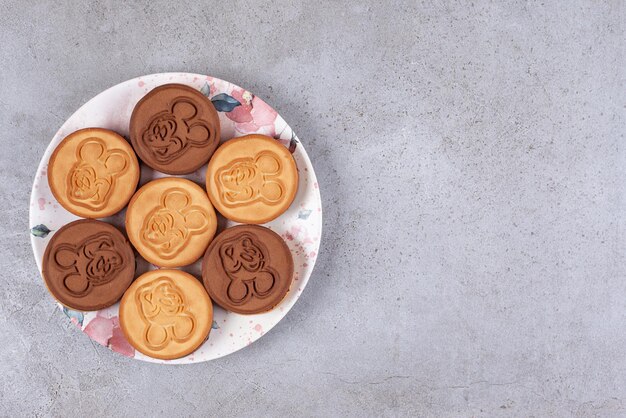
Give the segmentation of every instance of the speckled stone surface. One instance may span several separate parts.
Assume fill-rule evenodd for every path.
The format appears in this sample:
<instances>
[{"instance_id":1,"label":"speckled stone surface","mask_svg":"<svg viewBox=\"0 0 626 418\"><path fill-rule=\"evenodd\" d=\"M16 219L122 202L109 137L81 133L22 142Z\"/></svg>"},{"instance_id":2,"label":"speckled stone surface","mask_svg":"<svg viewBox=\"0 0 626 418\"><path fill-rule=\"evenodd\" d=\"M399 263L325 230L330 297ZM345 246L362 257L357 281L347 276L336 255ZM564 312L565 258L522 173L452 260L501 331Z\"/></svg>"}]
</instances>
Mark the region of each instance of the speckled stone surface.
<instances>
[{"instance_id":1,"label":"speckled stone surface","mask_svg":"<svg viewBox=\"0 0 626 418\"><path fill-rule=\"evenodd\" d=\"M0 415L79 416L197 415L230 416L617 416L626 415L626 243L624 226L626 174L624 68L625 5L618 1L495 2L477 1L463 5L443 1L401 2L263 2L138 1L126 6L104 1L85 3L60 1L0 2L0 122L2 147L0 186L0 272ZM57 129L80 105L104 89L137 75L169 71L206 73L244 86L270 103L298 133L316 168L324 205L324 236L316 269L297 305L275 329L246 349L219 360L197 365L168 367L129 360L89 341L53 304L38 273L31 253L28 231L29 193L37 163Z\"/></svg>"}]
</instances>

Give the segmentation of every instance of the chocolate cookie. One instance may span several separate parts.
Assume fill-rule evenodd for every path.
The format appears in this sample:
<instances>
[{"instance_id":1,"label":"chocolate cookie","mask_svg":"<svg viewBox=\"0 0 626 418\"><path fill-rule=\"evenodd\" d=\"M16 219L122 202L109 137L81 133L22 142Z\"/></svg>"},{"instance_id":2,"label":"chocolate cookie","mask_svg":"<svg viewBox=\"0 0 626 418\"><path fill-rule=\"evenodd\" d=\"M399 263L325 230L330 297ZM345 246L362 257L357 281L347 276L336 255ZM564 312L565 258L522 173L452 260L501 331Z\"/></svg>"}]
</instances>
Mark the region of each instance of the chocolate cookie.
<instances>
[{"instance_id":1,"label":"chocolate cookie","mask_svg":"<svg viewBox=\"0 0 626 418\"><path fill-rule=\"evenodd\" d=\"M267 228L254 225L240 225L227 229L217 236L208 249L203 260L202 271L203 283L212 299L226 310L242 314L254 314L268 311L280 303L288 291L291 284L294 270L292 255L287 245L279 235Z\"/></svg>"},{"instance_id":2,"label":"chocolate cookie","mask_svg":"<svg viewBox=\"0 0 626 418\"><path fill-rule=\"evenodd\" d=\"M98 310L112 305L119 300L132 281L135 273L135 259L133 249L120 231L105 222L93 220L78 220L65 225L54 234L46 247L42 264L42 271L45 282L52 295L62 304L70 308L83 311Z\"/></svg>"},{"instance_id":3,"label":"chocolate cookie","mask_svg":"<svg viewBox=\"0 0 626 418\"><path fill-rule=\"evenodd\" d=\"M175 359L191 353L205 341L211 329L213 314L213 307L208 295L198 280L190 274L177 270L160 269L148 272L137 278L125 293L120 304L119 317L122 330L131 345L144 354L158 359Z\"/></svg>"},{"instance_id":4,"label":"chocolate cookie","mask_svg":"<svg viewBox=\"0 0 626 418\"><path fill-rule=\"evenodd\" d=\"M207 162L219 144L220 138L220 127L218 114L210 100L197 90L183 84L166 84L152 90L138 102L133 111L130 122L130 137L133 147L140 159L153 169L169 174L186 174L195 171Z\"/></svg>"},{"instance_id":5,"label":"chocolate cookie","mask_svg":"<svg viewBox=\"0 0 626 418\"><path fill-rule=\"evenodd\" d=\"M225 217L236 222L259 224L271 221L286 211L294 200L298 187L298 173L295 161L288 149L273 138L255 134L229 140L219 147L209 162L206 177L206 185L209 197L217 210Z\"/></svg>"},{"instance_id":6,"label":"chocolate cookie","mask_svg":"<svg viewBox=\"0 0 626 418\"><path fill-rule=\"evenodd\" d=\"M124 138L112 131L100 128L85 128L72 133L62 140L50 157L47 175L50 188L57 201L66 209L77 216L88 218L100 218L113 215L124 208L136 190L140 174L139 163L132 148Z\"/></svg>"}]
</instances>

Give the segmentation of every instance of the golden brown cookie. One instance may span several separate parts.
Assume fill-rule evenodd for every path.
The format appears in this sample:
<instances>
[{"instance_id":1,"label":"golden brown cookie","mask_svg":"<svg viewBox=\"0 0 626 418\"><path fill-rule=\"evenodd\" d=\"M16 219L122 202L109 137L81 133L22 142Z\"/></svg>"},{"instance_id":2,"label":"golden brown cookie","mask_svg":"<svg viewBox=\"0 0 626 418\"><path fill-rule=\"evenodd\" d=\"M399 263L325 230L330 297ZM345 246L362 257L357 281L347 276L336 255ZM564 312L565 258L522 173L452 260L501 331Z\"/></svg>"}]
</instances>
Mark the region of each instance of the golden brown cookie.
<instances>
[{"instance_id":1,"label":"golden brown cookie","mask_svg":"<svg viewBox=\"0 0 626 418\"><path fill-rule=\"evenodd\" d=\"M130 122L130 136L133 147L142 161L155 170L170 174L183 174L190 173L205 165L220 142L220 126L218 114L210 100L196 89L182 84L167 84L155 88L140 100L134 108Z\"/></svg>"},{"instance_id":2,"label":"golden brown cookie","mask_svg":"<svg viewBox=\"0 0 626 418\"><path fill-rule=\"evenodd\" d=\"M160 269L148 272L136 279L123 296L119 310L120 325L124 334L132 346L142 353L154 358L165 359L173 359L182 357L196 350L207 338L211 329L213 314L212 303L204 288L194 276L179 270Z\"/></svg>"},{"instance_id":3,"label":"golden brown cookie","mask_svg":"<svg viewBox=\"0 0 626 418\"><path fill-rule=\"evenodd\" d=\"M294 200L298 186L298 173L295 161L289 150L277 141L267 136L254 134L229 140L218 148L209 162L206 177L206 185L209 197L217 210L227 218L236 222L258 224L269 222L285 212Z\"/></svg>"},{"instance_id":4,"label":"golden brown cookie","mask_svg":"<svg viewBox=\"0 0 626 418\"><path fill-rule=\"evenodd\" d=\"M152 264L163 267L177 267L191 264L202 256L216 232L217 220L215 212L205 192L201 187L186 179L172 177L151 181L139 189L130 201L126 215L126 228L129 239L141 255Z\"/></svg>"},{"instance_id":5,"label":"golden brown cookie","mask_svg":"<svg viewBox=\"0 0 626 418\"><path fill-rule=\"evenodd\" d=\"M87 128L76 131L64 138L50 157L47 174L50 188L57 201L66 209L75 215L86 218L100 218L113 215L124 208L136 190L140 173L138 161L132 148L124 138L112 131L100 128Z\"/></svg>"},{"instance_id":6,"label":"golden brown cookie","mask_svg":"<svg viewBox=\"0 0 626 418\"><path fill-rule=\"evenodd\" d=\"M216 237L209 247L203 259L202 272L204 286L213 300L226 310L242 314L255 314L270 310L282 301L289 289L293 279L294 265L291 253L287 245L280 236L268 228L256 225L239 225L225 230Z\"/></svg>"}]
</instances>

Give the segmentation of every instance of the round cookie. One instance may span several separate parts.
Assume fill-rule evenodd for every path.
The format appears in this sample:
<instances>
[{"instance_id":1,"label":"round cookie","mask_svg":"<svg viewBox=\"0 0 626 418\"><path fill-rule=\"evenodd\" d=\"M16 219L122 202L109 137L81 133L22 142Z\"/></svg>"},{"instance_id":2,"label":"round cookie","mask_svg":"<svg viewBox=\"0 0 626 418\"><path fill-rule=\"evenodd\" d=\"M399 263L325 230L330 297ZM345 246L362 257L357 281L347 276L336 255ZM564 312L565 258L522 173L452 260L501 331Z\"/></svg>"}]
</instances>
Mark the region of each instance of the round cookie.
<instances>
[{"instance_id":1,"label":"round cookie","mask_svg":"<svg viewBox=\"0 0 626 418\"><path fill-rule=\"evenodd\" d=\"M179 267L193 263L202 256L216 232L217 220L215 212L204 190L193 182L182 178L170 177L151 181L139 189L129 203L125 221L127 234L132 244L147 261L160 267Z\"/></svg>"},{"instance_id":2,"label":"round cookie","mask_svg":"<svg viewBox=\"0 0 626 418\"><path fill-rule=\"evenodd\" d=\"M291 253L287 245L281 237L270 229L255 225L240 225L227 229L218 235L209 247L203 259L202 270L203 283L212 299L224 309L241 314L254 314L268 311L280 303L288 291L292 281L294 266Z\"/></svg>"},{"instance_id":3,"label":"round cookie","mask_svg":"<svg viewBox=\"0 0 626 418\"><path fill-rule=\"evenodd\" d=\"M229 140L220 146L210 161L206 175L206 185L209 196L216 209L227 218L236 222L258 224L269 222L285 212L294 200L298 186L298 173L295 161L286 147L270 137L255 134Z\"/></svg>"},{"instance_id":4,"label":"round cookie","mask_svg":"<svg viewBox=\"0 0 626 418\"><path fill-rule=\"evenodd\" d=\"M218 114L211 101L196 89L180 84L166 84L153 89L137 103L133 111L130 122L130 137L133 147L140 159L153 169L169 174L186 174L195 171L207 162L219 144L220 138L220 127Z\"/></svg>"},{"instance_id":5,"label":"round cookie","mask_svg":"<svg viewBox=\"0 0 626 418\"><path fill-rule=\"evenodd\" d=\"M124 208L136 190L140 174L139 163L132 148L124 138L112 131L100 128L86 128L74 132L63 139L56 148L50 158L47 173L49 186L55 198L65 209L78 216L86 218L100 218L113 215Z\"/></svg>"},{"instance_id":6,"label":"round cookie","mask_svg":"<svg viewBox=\"0 0 626 418\"><path fill-rule=\"evenodd\" d=\"M119 318L122 331L131 345L140 352L154 358L165 359L179 358L191 353L205 341L210 332L213 318L213 307L208 295L200 283L194 276L179 270L160 269L148 272L137 278L124 295L120 304Z\"/></svg>"},{"instance_id":7,"label":"round cookie","mask_svg":"<svg viewBox=\"0 0 626 418\"><path fill-rule=\"evenodd\" d=\"M98 310L112 305L119 300L132 281L135 273L135 258L133 249L121 232L111 225L100 221L87 219L74 221L64 226L55 233L47 244L42 263L42 272L44 280L51 294L62 304L72 309L83 311Z\"/></svg>"}]
</instances>

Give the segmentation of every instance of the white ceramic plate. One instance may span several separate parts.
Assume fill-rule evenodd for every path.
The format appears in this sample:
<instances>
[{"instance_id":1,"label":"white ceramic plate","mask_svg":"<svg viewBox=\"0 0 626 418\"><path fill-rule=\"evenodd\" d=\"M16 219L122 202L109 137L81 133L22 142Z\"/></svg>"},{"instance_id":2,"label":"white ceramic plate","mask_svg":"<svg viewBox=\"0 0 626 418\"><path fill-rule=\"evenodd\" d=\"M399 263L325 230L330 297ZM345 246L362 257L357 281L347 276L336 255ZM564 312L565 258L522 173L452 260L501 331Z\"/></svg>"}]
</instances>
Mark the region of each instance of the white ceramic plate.
<instances>
[{"instance_id":1,"label":"white ceramic plate","mask_svg":"<svg viewBox=\"0 0 626 418\"><path fill-rule=\"evenodd\" d=\"M288 244L294 258L295 274L291 289L283 301L272 311L262 314L245 316L229 312L215 306L213 328L207 341L192 354L178 360L160 360L151 358L136 351L128 344L121 331L118 320L118 304L104 310L92 312L77 312L59 306L71 320L92 339L123 355L146 361L173 364L201 362L221 357L236 351L252 343L277 324L295 304L310 277L317 257L322 229L322 214L321 201L315 174L307 153L292 130L274 109L248 91L226 81L204 75L185 73L161 73L136 78L117 85L99 94L84 105L65 122L51 141L37 169L31 194L30 209L31 242L36 262L40 270L42 259L48 240L62 226L78 218L61 207L50 191L46 174L50 155L61 140L72 131L87 127L99 127L111 129L128 138L128 129L131 113L138 100L156 86L169 83L180 83L194 87L210 98L219 111L222 141L254 132L275 137L292 152L300 172L299 190L289 210L275 220L265 225L280 234ZM140 185L165 175L142 165ZM204 186L205 168L184 176ZM123 228L125 210L104 220ZM137 275L155 268L138 256ZM201 268L199 262L183 269L200 278ZM232 225L220 217L220 229ZM50 295L50 304L55 302Z\"/></svg>"}]
</instances>

